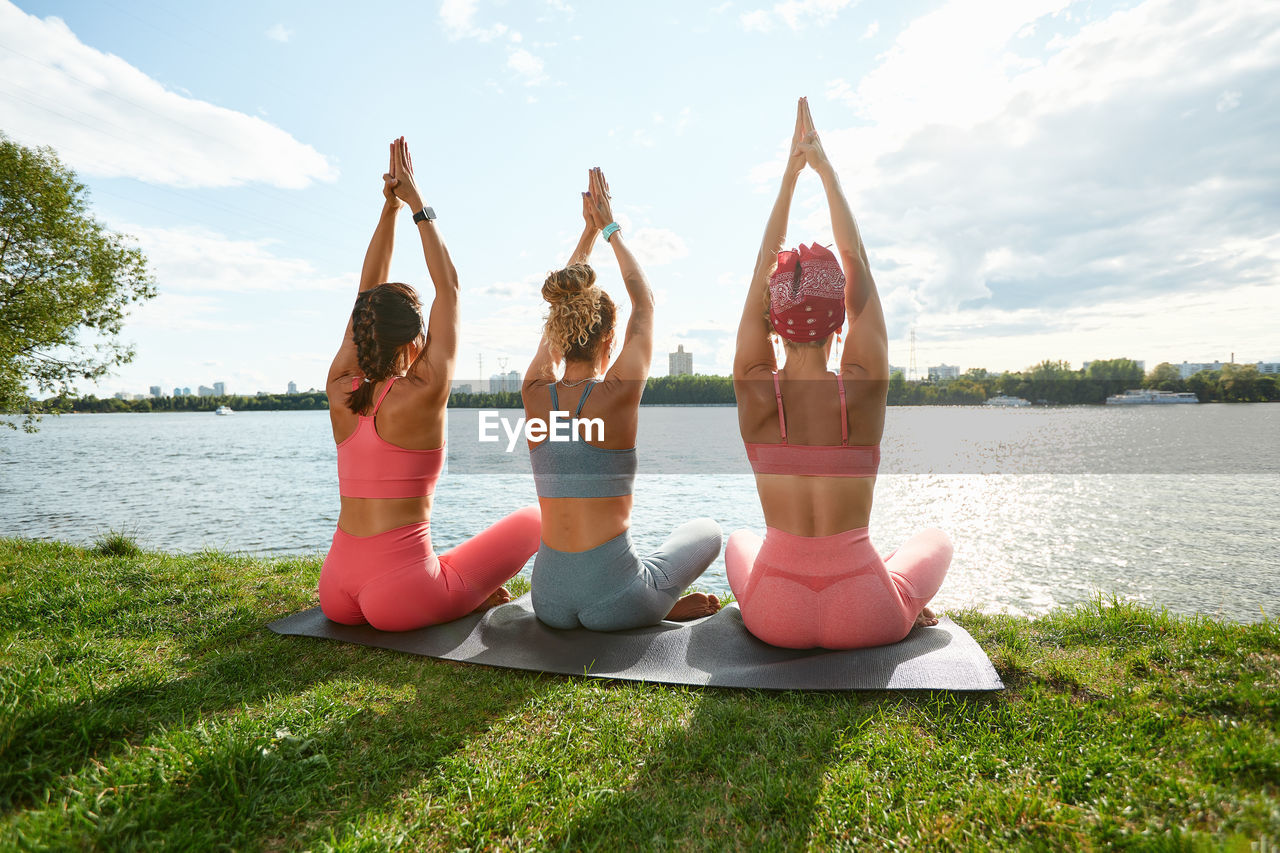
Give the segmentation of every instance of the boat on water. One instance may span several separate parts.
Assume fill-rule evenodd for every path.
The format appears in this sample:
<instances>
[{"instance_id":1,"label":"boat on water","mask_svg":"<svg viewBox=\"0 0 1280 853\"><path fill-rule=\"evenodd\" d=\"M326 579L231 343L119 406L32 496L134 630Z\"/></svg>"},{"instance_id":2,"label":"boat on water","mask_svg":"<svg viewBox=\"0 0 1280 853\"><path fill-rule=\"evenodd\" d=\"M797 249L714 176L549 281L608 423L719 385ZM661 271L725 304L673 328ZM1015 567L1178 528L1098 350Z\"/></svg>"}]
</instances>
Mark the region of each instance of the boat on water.
<instances>
[{"instance_id":1,"label":"boat on water","mask_svg":"<svg viewBox=\"0 0 1280 853\"><path fill-rule=\"evenodd\" d=\"M216 408L215 414L220 416L224 416L233 414L233 410L229 407L225 405L221 405Z\"/></svg>"},{"instance_id":2,"label":"boat on water","mask_svg":"<svg viewBox=\"0 0 1280 853\"><path fill-rule=\"evenodd\" d=\"M985 401L984 405L996 407L1027 407L1031 405L1030 401L1019 397L1014 397L1001 395L989 398Z\"/></svg>"},{"instance_id":3,"label":"boat on water","mask_svg":"<svg viewBox=\"0 0 1280 853\"><path fill-rule=\"evenodd\" d=\"M1109 396L1105 401L1107 405L1137 405L1160 404L1196 404L1200 402L1196 394L1189 392L1174 392L1146 389L1130 389L1121 394Z\"/></svg>"}]
</instances>

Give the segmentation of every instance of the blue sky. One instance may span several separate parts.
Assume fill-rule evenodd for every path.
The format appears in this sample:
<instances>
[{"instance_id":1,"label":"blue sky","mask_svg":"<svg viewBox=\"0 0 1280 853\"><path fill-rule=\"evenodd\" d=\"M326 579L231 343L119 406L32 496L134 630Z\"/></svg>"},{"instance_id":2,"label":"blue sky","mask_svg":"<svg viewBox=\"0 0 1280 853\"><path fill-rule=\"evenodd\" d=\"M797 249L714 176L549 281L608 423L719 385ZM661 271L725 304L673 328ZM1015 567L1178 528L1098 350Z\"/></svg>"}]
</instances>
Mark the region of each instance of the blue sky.
<instances>
[{"instance_id":1,"label":"blue sky","mask_svg":"<svg viewBox=\"0 0 1280 853\"><path fill-rule=\"evenodd\" d=\"M90 186L95 213L111 227L134 235L151 260L162 295L134 312L125 331L139 355L97 392L225 383L235 393L321 385L349 310L365 245L377 216L388 139L403 133L463 280L461 378L525 366L540 334L540 279L566 259L581 226L579 195L589 166L602 165L614 190L616 211L658 294L656 374L666 373L666 352L683 343L700 371L728 373L737 316L776 185L799 94L806 96L861 224L890 324L892 363L906 364L908 329L917 329L917 363L1018 370L1044 358L1170 360L1280 360L1274 318L1280 305L1280 6L1270 2L1003 0L875 3L813 0L708 4L445 0L373 15L359 5L0 2L0 129L23 143L52 145ZM796 194L789 243L830 240L819 184L809 177ZM408 217L401 223L393 276L430 290ZM601 242L595 256L605 287L623 297L610 252Z\"/></svg>"}]
</instances>

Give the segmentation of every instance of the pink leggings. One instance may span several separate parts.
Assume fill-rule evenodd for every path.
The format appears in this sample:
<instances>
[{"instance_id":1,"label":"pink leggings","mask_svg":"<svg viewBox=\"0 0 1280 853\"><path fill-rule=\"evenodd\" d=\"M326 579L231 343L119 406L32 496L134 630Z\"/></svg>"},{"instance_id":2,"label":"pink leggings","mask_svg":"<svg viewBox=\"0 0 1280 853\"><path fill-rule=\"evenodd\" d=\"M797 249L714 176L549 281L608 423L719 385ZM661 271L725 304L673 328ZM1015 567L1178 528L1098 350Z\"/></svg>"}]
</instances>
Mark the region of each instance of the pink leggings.
<instances>
[{"instance_id":1,"label":"pink leggings","mask_svg":"<svg viewBox=\"0 0 1280 853\"><path fill-rule=\"evenodd\" d=\"M540 539L540 509L535 504L515 512L470 539L438 556L432 551L429 521L405 526L362 538L337 529L321 572L318 595L323 612L332 621L350 625L366 624L383 631L403 631L451 621L471 612L523 567L537 550Z\"/></svg>"},{"instance_id":2,"label":"pink leggings","mask_svg":"<svg viewBox=\"0 0 1280 853\"><path fill-rule=\"evenodd\" d=\"M952 557L952 546L946 534L936 528L922 531L883 561L871 544L866 527L824 537L803 537L770 527L763 540L751 530L738 530L729 537L725 553L728 581L738 602L746 628L760 640L779 647L845 649L891 644L902 640L912 628L916 616L940 588Z\"/></svg>"}]
</instances>

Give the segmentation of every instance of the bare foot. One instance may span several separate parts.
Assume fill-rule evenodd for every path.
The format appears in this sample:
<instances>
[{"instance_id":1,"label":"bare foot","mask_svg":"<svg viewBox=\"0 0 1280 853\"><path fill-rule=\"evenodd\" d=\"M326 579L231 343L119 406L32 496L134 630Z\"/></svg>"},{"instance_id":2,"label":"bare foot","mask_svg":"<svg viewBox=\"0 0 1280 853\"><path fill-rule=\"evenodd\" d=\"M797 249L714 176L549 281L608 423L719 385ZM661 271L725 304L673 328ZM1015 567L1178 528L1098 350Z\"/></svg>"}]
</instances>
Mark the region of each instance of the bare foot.
<instances>
[{"instance_id":1,"label":"bare foot","mask_svg":"<svg viewBox=\"0 0 1280 853\"><path fill-rule=\"evenodd\" d=\"M508 603L512 600L510 592L504 587L500 587L494 592L488 598L471 612L476 613L483 612L496 606Z\"/></svg>"},{"instance_id":2,"label":"bare foot","mask_svg":"<svg viewBox=\"0 0 1280 853\"><path fill-rule=\"evenodd\" d=\"M688 621L715 614L721 606L718 597L712 594L690 593L679 599L665 618L674 621Z\"/></svg>"},{"instance_id":3,"label":"bare foot","mask_svg":"<svg viewBox=\"0 0 1280 853\"><path fill-rule=\"evenodd\" d=\"M927 627L936 626L939 621L935 613L930 608L926 606L921 611L916 618L913 627Z\"/></svg>"}]
</instances>

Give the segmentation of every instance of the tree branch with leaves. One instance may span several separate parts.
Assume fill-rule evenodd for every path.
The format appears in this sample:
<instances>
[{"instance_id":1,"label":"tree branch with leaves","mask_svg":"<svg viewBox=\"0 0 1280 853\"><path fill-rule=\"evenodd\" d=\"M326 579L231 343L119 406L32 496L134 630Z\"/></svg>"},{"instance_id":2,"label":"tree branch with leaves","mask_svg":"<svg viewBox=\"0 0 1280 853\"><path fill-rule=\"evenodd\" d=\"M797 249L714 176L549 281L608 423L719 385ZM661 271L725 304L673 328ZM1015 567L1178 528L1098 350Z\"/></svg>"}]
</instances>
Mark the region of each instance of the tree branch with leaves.
<instances>
[{"instance_id":1,"label":"tree branch with leaves","mask_svg":"<svg viewBox=\"0 0 1280 853\"><path fill-rule=\"evenodd\" d=\"M155 297L156 289L142 253L126 236L111 231L89 214L87 189L48 147L28 148L0 133L0 413L27 413L22 427L33 431L36 416L46 410L29 390L74 397L76 381L96 381L133 358L133 347L118 339L130 305ZM16 428L16 422L6 418L5 425Z\"/></svg>"}]
</instances>

